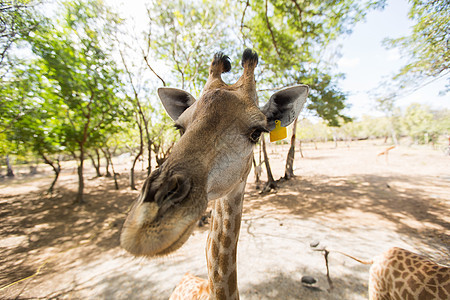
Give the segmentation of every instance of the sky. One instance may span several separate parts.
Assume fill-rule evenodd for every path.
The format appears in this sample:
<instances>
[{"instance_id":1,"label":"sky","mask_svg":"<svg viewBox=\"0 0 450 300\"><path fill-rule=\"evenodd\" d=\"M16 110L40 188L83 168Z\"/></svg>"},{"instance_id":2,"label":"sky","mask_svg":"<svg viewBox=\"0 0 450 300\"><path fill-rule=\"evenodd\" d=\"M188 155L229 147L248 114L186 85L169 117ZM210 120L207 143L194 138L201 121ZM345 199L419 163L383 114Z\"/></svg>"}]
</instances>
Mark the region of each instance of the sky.
<instances>
[{"instance_id":1,"label":"sky","mask_svg":"<svg viewBox=\"0 0 450 300\"><path fill-rule=\"evenodd\" d=\"M349 95L347 102L352 106L345 111L351 116L358 118L364 115L383 115L375 110L374 100L369 95L370 91L375 91L382 81L389 78L405 64L406 60L401 58L399 51L395 49L387 50L382 44L382 40L386 38L396 38L408 35L413 24L407 17L409 9L408 3L403 0L387 0L388 4L383 11L373 11L368 14L366 21L357 24L351 35L341 40L343 45L342 52L343 56L338 62L338 70L346 74L345 80L340 81L340 85ZM438 95L444 88L450 77L449 75L435 81L411 94L397 100L397 106L404 108L413 103L420 103L429 106L433 109L450 109L450 95L442 96Z\"/></svg>"},{"instance_id":2,"label":"sky","mask_svg":"<svg viewBox=\"0 0 450 300\"><path fill-rule=\"evenodd\" d=\"M339 81L339 85L348 95L347 103L349 107L345 109L345 115L358 119L364 115L380 116L384 114L375 109L375 99L368 94L376 91L381 82L392 77L406 62L396 49L387 50L382 44L383 38L395 38L408 35L413 24L407 17L409 6L406 0L387 0L387 4L384 10L375 10L368 13L365 21L356 24L351 35L343 37L337 41L342 45L342 56L338 62L338 67L337 71L345 74L345 79ZM439 96L439 91L444 90L445 84L449 81L450 75L442 78L431 83L413 93L398 99L396 104L403 109L413 103L419 103L427 105L436 110L445 109L450 109L450 94ZM118 8L124 14L132 17L137 26L146 26L147 16L146 18L145 0L106 0L111 5ZM420 81L417 85L423 85Z\"/></svg>"}]
</instances>

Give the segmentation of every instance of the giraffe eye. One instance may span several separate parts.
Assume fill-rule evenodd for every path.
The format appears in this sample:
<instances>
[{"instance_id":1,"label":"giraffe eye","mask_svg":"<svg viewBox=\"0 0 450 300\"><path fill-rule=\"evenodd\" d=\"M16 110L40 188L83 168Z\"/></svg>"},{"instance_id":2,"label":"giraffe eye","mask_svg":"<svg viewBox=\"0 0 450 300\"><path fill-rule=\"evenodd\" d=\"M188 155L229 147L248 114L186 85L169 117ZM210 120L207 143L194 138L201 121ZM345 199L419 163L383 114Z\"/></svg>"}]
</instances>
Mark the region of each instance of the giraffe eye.
<instances>
[{"instance_id":1,"label":"giraffe eye","mask_svg":"<svg viewBox=\"0 0 450 300\"><path fill-rule=\"evenodd\" d=\"M177 128L175 129L179 131L181 137L183 135L185 131L184 127L178 124L175 124L174 127Z\"/></svg>"},{"instance_id":2,"label":"giraffe eye","mask_svg":"<svg viewBox=\"0 0 450 300\"><path fill-rule=\"evenodd\" d=\"M252 143L257 143L259 140L262 133L268 131L262 128L254 128L251 132L249 138Z\"/></svg>"}]
</instances>

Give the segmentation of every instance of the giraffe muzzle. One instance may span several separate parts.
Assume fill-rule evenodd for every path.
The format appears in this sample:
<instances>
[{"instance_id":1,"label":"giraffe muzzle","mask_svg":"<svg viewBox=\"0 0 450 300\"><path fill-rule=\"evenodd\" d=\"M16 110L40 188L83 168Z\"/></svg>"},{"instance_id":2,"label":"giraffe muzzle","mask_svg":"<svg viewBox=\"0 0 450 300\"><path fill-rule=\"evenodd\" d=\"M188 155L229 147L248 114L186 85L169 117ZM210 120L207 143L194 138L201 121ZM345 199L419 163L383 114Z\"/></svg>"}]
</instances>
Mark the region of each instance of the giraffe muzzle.
<instances>
[{"instance_id":1,"label":"giraffe muzzle","mask_svg":"<svg viewBox=\"0 0 450 300\"><path fill-rule=\"evenodd\" d=\"M139 198L133 206L129 213L122 230L121 237L121 244L124 249L137 256L155 256L164 255L174 251L180 247L187 240L202 212L207 208L203 205L197 206L193 205L193 199L206 196L194 194L194 186L192 178L180 172L166 172L156 169L145 182Z\"/></svg>"}]
</instances>

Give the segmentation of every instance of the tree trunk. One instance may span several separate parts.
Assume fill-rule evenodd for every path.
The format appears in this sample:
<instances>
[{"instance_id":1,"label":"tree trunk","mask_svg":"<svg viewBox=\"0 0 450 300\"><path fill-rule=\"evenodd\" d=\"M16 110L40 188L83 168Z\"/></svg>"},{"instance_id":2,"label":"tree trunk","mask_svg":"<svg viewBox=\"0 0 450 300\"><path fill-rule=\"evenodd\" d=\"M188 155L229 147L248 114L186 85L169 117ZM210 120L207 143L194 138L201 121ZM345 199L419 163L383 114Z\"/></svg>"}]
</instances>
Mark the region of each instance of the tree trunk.
<instances>
[{"instance_id":1,"label":"tree trunk","mask_svg":"<svg viewBox=\"0 0 450 300\"><path fill-rule=\"evenodd\" d=\"M134 160L133 161L130 171L130 188L133 190L137 190L135 186L134 173L135 166L140 157L143 153L143 134L142 127L138 120L137 124L139 129L140 139L139 151Z\"/></svg>"},{"instance_id":2,"label":"tree trunk","mask_svg":"<svg viewBox=\"0 0 450 300\"><path fill-rule=\"evenodd\" d=\"M255 157L253 155L253 162L254 166L255 178L256 189L260 189L261 176L262 172L262 163L263 165L262 156L262 144L260 141L259 145L258 162L257 164Z\"/></svg>"},{"instance_id":3,"label":"tree trunk","mask_svg":"<svg viewBox=\"0 0 450 300\"><path fill-rule=\"evenodd\" d=\"M49 159L44 155L46 154L41 153L41 157L43 158L45 163L51 166L55 174L55 175L54 179L49 188L47 191L48 194L52 194L54 190L54 187L59 177L60 171L61 171L61 167L60 163L59 158L56 160L56 164L58 165L55 166L54 162Z\"/></svg>"},{"instance_id":4,"label":"tree trunk","mask_svg":"<svg viewBox=\"0 0 450 300\"><path fill-rule=\"evenodd\" d=\"M304 159L304 156L302 152L302 142L300 139L299 144L299 151L302 159L303 157Z\"/></svg>"},{"instance_id":5,"label":"tree trunk","mask_svg":"<svg viewBox=\"0 0 450 300\"><path fill-rule=\"evenodd\" d=\"M100 154L98 149L95 149L96 156L98 169L98 170L97 174L100 178L102 175L100 171L101 163L101 159Z\"/></svg>"},{"instance_id":6,"label":"tree trunk","mask_svg":"<svg viewBox=\"0 0 450 300\"><path fill-rule=\"evenodd\" d=\"M38 163L36 159L35 159L34 163L36 164L33 164L33 162L30 162L30 166L29 167L30 171L30 175L34 175L38 173Z\"/></svg>"},{"instance_id":7,"label":"tree trunk","mask_svg":"<svg viewBox=\"0 0 450 300\"><path fill-rule=\"evenodd\" d=\"M293 167L294 163L295 153L295 142L296 138L297 118L294 122L293 126L293 130L291 138L291 142L286 161L285 172L285 176L283 177L287 180L288 180L294 177Z\"/></svg>"},{"instance_id":8,"label":"tree trunk","mask_svg":"<svg viewBox=\"0 0 450 300\"><path fill-rule=\"evenodd\" d=\"M264 194L264 192L268 192L273 189L276 189L277 187L275 180L274 180L269 161L266 148L265 138L263 135L262 140L262 147L263 149L264 161L266 168L268 179L268 180L265 186L262 191Z\"/></svg>"},{"instance_id":9,"label":"tree trunk","mask_svg":"<svg viewBox=\"0 0 450 300\"><path fill-rule=\"evenodd\" d=\"M255 180L256 188L259 189L260 177L260 167L256 162L255 158L253 157L252 161L253 163L255 176Z\"/></svg>"},{"instance_id":10,"label":"tree trunk","mask_svg":"<svg viewBox=\"0 0 450 300\"><path fill-rule=\"evenodd\" d=\"M10 163L9 155L6 155L6 160L7 172L6 176L9 177L14 177L15 175L13 171L12 167Z\"/></svg>"},{"instance_id":11,"label":"tree trunk","mask_svg":"<svg viewBox=\"0 0 450 300\"><path fill-rule=\"evenodd\" d=\"M151 151L152 153L151 147L152 143L149 131L149 123L148 125L149 120L147 119L145 114L140 103L138 93L135 87L131 73L128 68L127 64L123 55L122 51L119 51L122 61L131 84L131 86L134 92L134 96L137 109L137 111L143 122L146 135L147 139L148 149L147 147L148 153L148 164L147 175L149 176L151 172ZM144 60L146 61L147 65L154 74L162 81L164 86L166 86L165 82L164 81L151 67L147 59L147 55L144 55Z\"/></svg>"},{"instance_id":12,"label":"tree trunk","mask_svg":"<svg viewBox=\"0 0 450 300\"><path fill-rule=\"evenodd\" d=\"M91 160L92 164L94 167L96 171L96 177L101 177L102 175L100 171L100 158L98 150L97 149L95 150L96 154L96 160L92 154L88 153L88 155Z\"/></svg>"},{"instance_id":13,"label":"tree trunk","mask_svg":"<svg viewBox=\"0 0 450 300\"><path fill-rule=\"evenodd\" d=\"M107 149L102 151L105 153L107 161L109 160L109 163L111 167L113 173L113 177L115 185L115 189L118 190L119 190L119 186L118 184L117 177L118 173L115 172L114 167L112 160L112 156L110 151ZM113 153L115 152L114 150Z\"/></svg>"},{"instance_id":14,"label":"tree trunk","mask_svg":"<svg viewBox=\"0 0 450 300\"><path fill-rule=\"evenodd\" d=\"M59 160L57 162L57 166L54 170L55 174L55 177L48 190L48 193L51 194L52 194L54 190L54 186L55 186L60 174L61 168L61 166Z\"/></svg>"},{"instance_id":15,"label":"tree trunk","mask_svg":"<svg viewBox=\"0 0 450 300\"><path fill-rule=\"evenodd\" d=\"M104 152L106 151L102 149L103 154L104 153L106 160L106 173L105 177L112 177L112 176L109 170L110 162L108 158L108 156L106 152Z\"/></svg>"},{"instance_id":16,"label":"tree trunk","mask_svg":"<svg viewBox=\"0 0 450 300\"><path fill-rule=\"evenodd\" d=\"M147 176L149 176L151 172L151 161L152 157L151 154L152 150L151 147L152 143L150 139L151 138L147 138L148 150L148 161Z\"/></svg>"},{"instance_id":17,"label":"tree trunk","mask_svg":"<svg viewBox=\"0 0 450 300\"><path fill-rule=\"evenodd\" d=\"M78 190L76 198L76 203L81 204L85 203L84 197L83 192L84 194L84 178L83 174L84 162L84 150L82 146L80 150L79 160L79 164L77 169L78 177Z\"/></svg>"},{"instance_id":18,"label":"tree trunk","mask_svg":"<svg viewBox=\"0 0 450 300\"><path fill-rule=\"evenodd\" d=\"M138 160L142 153L143 152L139 152L133 161L130 171L130 188L133 190L137 190L135 184L135 179L134 174L135 166Z\"/></svg>"}]
</instances>

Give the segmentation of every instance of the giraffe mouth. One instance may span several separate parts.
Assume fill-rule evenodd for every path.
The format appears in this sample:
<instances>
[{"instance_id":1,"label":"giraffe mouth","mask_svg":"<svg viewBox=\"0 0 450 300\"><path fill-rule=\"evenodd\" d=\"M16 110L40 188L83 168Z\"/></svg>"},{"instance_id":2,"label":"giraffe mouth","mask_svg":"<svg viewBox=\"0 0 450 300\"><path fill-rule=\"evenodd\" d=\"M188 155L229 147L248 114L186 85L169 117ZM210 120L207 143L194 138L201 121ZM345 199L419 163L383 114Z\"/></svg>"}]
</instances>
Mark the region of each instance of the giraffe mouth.
<instances>
[{"instance_id":1,"label":"giraffe mouth","mask_svg":"<svg viewBox=\"0 0 450 300\"><path fill-rule=\"evenodd\" d=\"M178 239L175 240L171 245L164 249L152 255L145 255L150 257L153 256L157 257L158 256L164 256L169 254L177 250L178 249L187 241L195 227L198 221L194 221L182 232Z\"/></svg>"}]
</instances>

